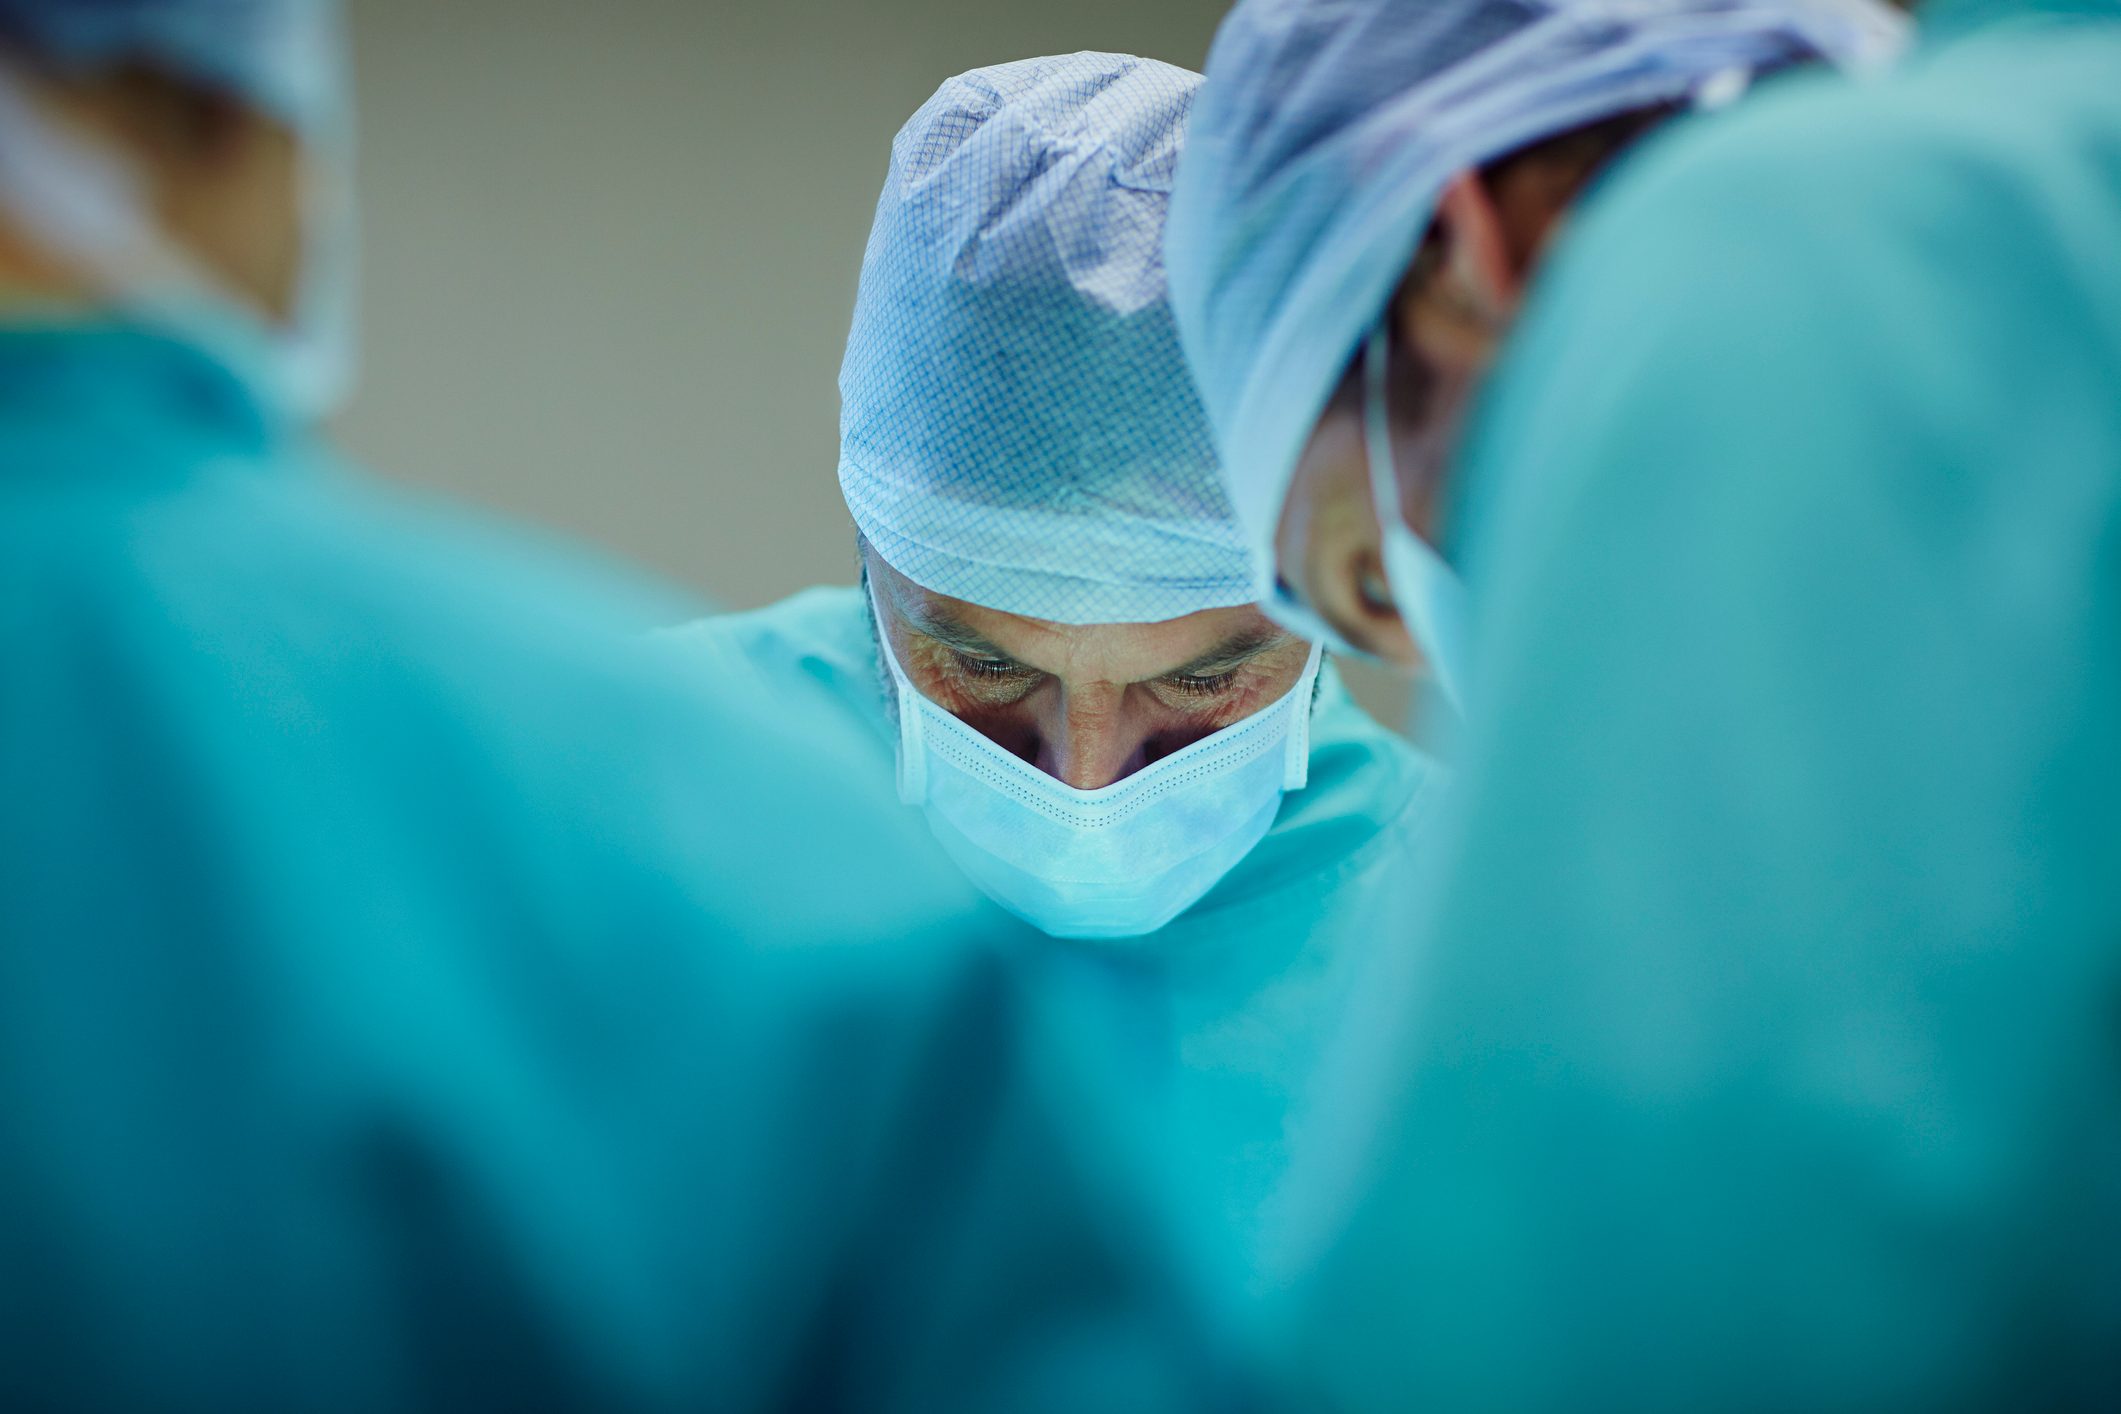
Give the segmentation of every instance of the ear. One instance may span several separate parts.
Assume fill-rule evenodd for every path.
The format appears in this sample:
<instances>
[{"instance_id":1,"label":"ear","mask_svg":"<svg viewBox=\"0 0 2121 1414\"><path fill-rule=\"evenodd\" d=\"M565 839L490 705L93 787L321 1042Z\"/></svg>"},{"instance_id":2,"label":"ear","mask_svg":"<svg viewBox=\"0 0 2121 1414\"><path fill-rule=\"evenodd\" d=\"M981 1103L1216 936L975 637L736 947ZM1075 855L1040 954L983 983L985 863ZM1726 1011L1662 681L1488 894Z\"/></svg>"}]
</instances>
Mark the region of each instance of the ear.
<instances>
[{"instance_id":1,"label":"ear","mask_svg":"<svg viewBox=\"0 0 2121 1414\"><path fill-rule=\"evenodd\" d=\"M1514 258L1502 212L1488 186L1476 171L1466 170L1454 175L1441 190L1434 219L1444 243L1444 267L1461 292L1472 299L1481 312L1498 322L1506 321L1514 312L1524 293L1524 273Z\"/></svg>"}]
</instances>

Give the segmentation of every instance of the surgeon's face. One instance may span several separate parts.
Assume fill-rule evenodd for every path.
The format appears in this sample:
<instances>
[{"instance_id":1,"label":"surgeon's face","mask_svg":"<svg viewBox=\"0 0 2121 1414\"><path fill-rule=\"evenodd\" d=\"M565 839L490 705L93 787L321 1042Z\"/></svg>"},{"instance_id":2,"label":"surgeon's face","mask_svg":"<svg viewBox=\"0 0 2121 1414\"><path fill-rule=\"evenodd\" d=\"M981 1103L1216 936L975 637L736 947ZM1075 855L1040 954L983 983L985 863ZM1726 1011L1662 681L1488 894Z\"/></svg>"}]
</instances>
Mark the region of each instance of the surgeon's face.
<instances>
[{"instance_id":1,"label":"surgeon's face","mask_svg":"<svg viewBox=\"0 0 2121 1414\"><path fill-rule=\"evenodd\" d=\"M1500 172L1459 174L1442 191L1431 231L1381 318L1386 337L1384 396L1391 465L1408 528L1435 547L1450 500L1450 466L1465 418L1514 320L1526 283L1585 176L1585 159L1517 161ZM1400 618L1385 572L1365 434L1363 369L1358 358L1329 401L1300 459L1276 530L1277 571L1284 586L1354 647L1411 670L1420 664L1419 647Z\"/></svg>"},{"instance_id":2,"label":"surgeon's face","mask_svg":"<svg viewBox=\"0 0 2121 1414\"><path fill-rule=\"evenodd\" d=\"M1387 580L1363 414L1364 380L1358 359L1328 403L1299 462L1276 532L1277 563L1283 584L1355 648L1410 670L1420 665L1420 650L1402 620ZM1450 456L1463 417L1493 357L1493 347L1464 347L1444 361L1414 343L1415 299L1398 300L1388 317L1385 392L1392 469L1408 527L1433 545L1438 542Z\"/></svg>"},{"instance_id":3,"label":"surgeon's face","mask_svg":"<svg viewBox=\"0 0 2121 1414\"><path fill-rule=\"evenodd\" d=\"M894 571L871 551L864 556L879 607L880 626L914 688L983 735L1070 786L1085 790L1105 787L1275 702L1292 690L1307 664L1309 645L1280 629L1250 605L1202 611L1178 619L1148 624L1064 625L997 611L929 591Z\"/></svg>"}]
</instances>

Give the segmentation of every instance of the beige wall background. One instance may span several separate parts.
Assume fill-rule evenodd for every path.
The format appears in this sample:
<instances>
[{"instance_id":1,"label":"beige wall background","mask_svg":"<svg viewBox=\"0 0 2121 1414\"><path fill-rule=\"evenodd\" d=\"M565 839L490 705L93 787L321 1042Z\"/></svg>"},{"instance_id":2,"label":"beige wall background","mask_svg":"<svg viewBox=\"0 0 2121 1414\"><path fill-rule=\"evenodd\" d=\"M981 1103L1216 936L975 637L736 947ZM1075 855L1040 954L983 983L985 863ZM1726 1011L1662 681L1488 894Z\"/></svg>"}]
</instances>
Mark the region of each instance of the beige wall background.
<instances>
[{"instance_id":1,"label":"beige wall background","mask_svg":"<svg viewBox=\"0 0 2121 1414\"><path fill-rule=\"evenodd\" d=\"M834 481L838 368L863 246L893 132L945 77L981 64L1078 49L1119 49L1199 68L1227 0L352 0L361 120L366 374L341 432L352 452L387 475L585 538L737 609L763 604L808 584L852 579L852 530Z\"/></svg>"}]
</instances>

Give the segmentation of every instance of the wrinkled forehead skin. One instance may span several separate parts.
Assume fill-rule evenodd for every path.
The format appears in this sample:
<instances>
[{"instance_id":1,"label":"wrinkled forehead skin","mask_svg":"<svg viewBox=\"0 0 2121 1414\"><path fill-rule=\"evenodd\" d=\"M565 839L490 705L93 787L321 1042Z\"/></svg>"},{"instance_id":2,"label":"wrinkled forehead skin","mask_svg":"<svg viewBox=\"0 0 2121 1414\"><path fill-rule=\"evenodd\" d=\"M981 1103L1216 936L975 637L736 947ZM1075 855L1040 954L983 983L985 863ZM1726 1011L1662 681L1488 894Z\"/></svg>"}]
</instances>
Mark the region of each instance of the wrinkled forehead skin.
<instances>
[{"instance_id":1,"label":"wrinkled forehead skin","mask_svg":"<svg viewBox=\"0 0 2121 1414\"><path fill-rule=\"evenodd\" d=\"M1900 17L1870 0L1243 0L1219 29L1175 185L1165 244L1174 316L1211 424L1225 483L1264 594L1272 580L1272 535L1300 454L1332 390L1405 272L1449 177L1538 141L1633 109L1688 101L1719 77L1819 58L1855 68L1889 60L1905 33Z\"/></svg>"}]
</instances>

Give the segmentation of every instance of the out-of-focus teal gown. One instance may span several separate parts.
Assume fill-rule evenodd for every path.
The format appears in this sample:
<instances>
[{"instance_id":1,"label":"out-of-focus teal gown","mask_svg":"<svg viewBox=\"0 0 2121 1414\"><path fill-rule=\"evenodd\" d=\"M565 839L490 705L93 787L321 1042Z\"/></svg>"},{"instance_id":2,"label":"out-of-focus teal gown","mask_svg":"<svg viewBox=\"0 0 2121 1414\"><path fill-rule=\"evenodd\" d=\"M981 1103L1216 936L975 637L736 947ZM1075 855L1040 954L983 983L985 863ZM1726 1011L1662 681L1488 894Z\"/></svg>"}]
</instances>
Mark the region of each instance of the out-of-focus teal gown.
<instances>
[{"instance_id":1,"label":"out-of-focus teal gown","mask_svg":"<svg viewBox=\"0 0 2121 1414\"><path fill-rule=\"evenodd\" d=\"M852 758L844 727L790 705L773 724L660 679L628 636L670 607L557 550L388 492L332 462L191 349L113 327L0 330L0 1407L43 1410L682 1409L1198 1407L1220 1398L1208 1338L1143 1205L1116 1108L1090 1103L1059 1016L978 933L996 922Z\"/></svg>"},{"instance_id":2,"label":"out-of-focus teal gown","mask_svg":"<svg viewBox=\"0 0 2121 1414\"><path fill-rule=\"evenodd\" d=\"M1925 44L1880 81L1795 80L1659 141L1621 172L1557 249L1465 456L1461 539L1476 605L1470 723L1433 891L1368 1019L1344 1109L1354 1158L1318 1186L1322 1213L1357 1193L1315 1277L1300 1349L1339 1408L1775 1409L2112 1408L2121 1402L2121 141L2121 9L2110 0L1946 2L1924 12Z\"/></svg>"}]
</instances>

